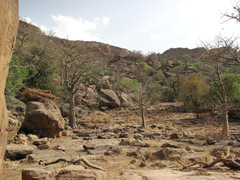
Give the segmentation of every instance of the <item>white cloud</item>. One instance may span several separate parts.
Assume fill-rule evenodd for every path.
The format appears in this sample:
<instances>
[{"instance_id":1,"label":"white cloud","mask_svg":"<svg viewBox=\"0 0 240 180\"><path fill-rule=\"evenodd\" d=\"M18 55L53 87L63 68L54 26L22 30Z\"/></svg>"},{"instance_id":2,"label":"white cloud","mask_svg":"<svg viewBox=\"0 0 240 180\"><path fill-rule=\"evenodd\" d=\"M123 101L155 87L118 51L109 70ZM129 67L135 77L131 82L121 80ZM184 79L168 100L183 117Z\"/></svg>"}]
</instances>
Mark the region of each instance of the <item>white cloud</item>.
<instances>
[{"instance_id":1,"label":"white cloud","mask_svg":"<svg viewBox=\"0 0 240 180\"><path fill-rule=\"evenodd\" d=\"M39 27L43 33L44 31L45 33L49 31L49 29L43 25L39 26Z\"/></svg>"},{"instance_id":2,"label":"white cloud","mask_svg":"<svg viewBox=\"0 0 240 180\"><path fill-rule=\"evenodd\" d=\"M69 16L57 15L53 15L52 18L54 21L56 26L52 27L53 31L57 34L55 35L62 38L67 38L71 40L92 40L97 41L101 38L98 37L100 36L93 32L95 31L97 27L97 23L96 21L92 21L94 22L84 20L81 18L74 18Z\"/></svg>"},{"instance_id":3,"label":"white cloud","mask_svg":"<svg viewBox=\"0 0 240 180\"><path fill-rule=\"evenodd\" d=\"M141 34L146 34L150 31L147 29L141 29L136 33Z\"/></svg>"},{"instance_id":4,"label":"white cloud","mask_svg":"<svg viewBox=\"0 0 240 180\"><path fill-rule=\"evenodd\" d=\"M23 22L24 21L28 23L31 23L32 21L30 17L27 17L23 18Z\"/></svg>"},{"instance_id":5,"label":"white cloud","mask_svg":"<svg viewBox=\"0 0 240 180\"><path fill-rule=\"evenodd\" d=\"M109 24L110 20L110 18L108 17L103 17L102 20L103 25L105 25L105 26Z\"/></svg>"}]
</instances>

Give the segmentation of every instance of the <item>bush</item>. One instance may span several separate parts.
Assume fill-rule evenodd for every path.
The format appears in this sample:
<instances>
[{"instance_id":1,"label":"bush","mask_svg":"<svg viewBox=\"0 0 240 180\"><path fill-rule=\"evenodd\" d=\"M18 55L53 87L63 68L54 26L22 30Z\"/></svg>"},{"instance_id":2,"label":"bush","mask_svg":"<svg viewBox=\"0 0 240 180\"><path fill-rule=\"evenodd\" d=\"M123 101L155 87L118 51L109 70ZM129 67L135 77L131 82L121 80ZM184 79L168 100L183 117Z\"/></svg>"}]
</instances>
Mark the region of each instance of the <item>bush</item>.
<instances>
[{"instance_id":1,"label":"bush","mask_svg":"<svg viewBox=\"0 0 240 180\"><path fill-rule=\"evenodd\" d=\"M186 110L191 111L197 113L197 117L198 116L201 110L201 106L203 106L205 102L205 100L207 96L209 91L209 87L208 86L200 75L196 74L192 74L187 77L180 82L179 91L178 101L183 102Z\"/></svg>"},{"instance_id":2,"label":"bush","mask_svg":"<svg viewBox=\"0 0 240 180\"><path fill-rule=\"evenodd\" d=\"M13 55L12 58L9 69L8 77L6 83L5 94L8 95L15 96L18 91L22 88L24 87L24 81L27 77L29 73L28 70L26 70L24 66L21 65L20 60L16 55Z\"/></svg>"}]
</instances>

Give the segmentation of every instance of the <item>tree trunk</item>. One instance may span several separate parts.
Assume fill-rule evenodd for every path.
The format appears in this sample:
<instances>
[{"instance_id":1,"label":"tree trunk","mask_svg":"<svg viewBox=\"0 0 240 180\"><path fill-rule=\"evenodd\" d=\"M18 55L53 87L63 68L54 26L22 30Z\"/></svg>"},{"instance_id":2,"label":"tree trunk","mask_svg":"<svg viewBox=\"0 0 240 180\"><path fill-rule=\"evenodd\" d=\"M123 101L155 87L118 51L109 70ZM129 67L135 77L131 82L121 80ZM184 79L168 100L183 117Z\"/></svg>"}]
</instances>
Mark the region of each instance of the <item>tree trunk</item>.
<instances>
[{"instance_id":1,"label":"tree trunk","mask_svg":"<svg viewBox=\"0 0 240 180\"><path fill-rule=\"evenodd\" d=\"M75 102L74 98L75 96L72 92L71 94L70 101L69 116L69 124L71 128L75 129L76 127L76 123L75 112L74 108L75 106Z\"/></svg>"},{"instance_id":2,"label":"tree trunk","mask_svg":"<svg viewBox=\"0 0 240 180\"><path fill-rule=\"evenodd\" d=\"M223 113L222 117L223 119L223 128L222 130L223 134L224 139L225 138L230 136L229 125L228 110L225 104L223 108Z\"/></svg>"},{"instance_id":3,"label":"tree trunk","mask_svg":"<svg viewBox=\"0 0 240 180\"><path fill-rule=\"evenodd\" d=\"M4 92L6 80L8 73L9 65L15 43L16 36L19 19L18 12L18 0L0 0L0 75L0 129L0 179L2 179L2 174L3 160L5 152L5 150L7 142L7 134L6 130L8 125L8 118L6 109L6 105L5 101Z\"/></svg>"},{"instance_id":4,"label":"tree trunk","mask_svg":"<svg viewBox=\"0 0 240 180\"><path fill-rule=\"evenodd\" d=\"M142 127L145 128L146 128L146 124L145 119L144 109L142 108L141 108L141 113L142 123Z\"/></svg>"},{"instance_id":5,"label":"tree trunk","mask_svg":"<svg viewBox=\"0 0 240 180\"><path fill-rule=\"evenodd\" d=\"M219 62L217 59L217 64L216 68L217 72L217 76L220 84L221 90L222 107L221 109L222 111L223 127L222 132L223 138L229 137L230 136L229 127L228 110L228 99L224 84L222 79L220 70L219 66Z\"/></svg>"}]
</instances>

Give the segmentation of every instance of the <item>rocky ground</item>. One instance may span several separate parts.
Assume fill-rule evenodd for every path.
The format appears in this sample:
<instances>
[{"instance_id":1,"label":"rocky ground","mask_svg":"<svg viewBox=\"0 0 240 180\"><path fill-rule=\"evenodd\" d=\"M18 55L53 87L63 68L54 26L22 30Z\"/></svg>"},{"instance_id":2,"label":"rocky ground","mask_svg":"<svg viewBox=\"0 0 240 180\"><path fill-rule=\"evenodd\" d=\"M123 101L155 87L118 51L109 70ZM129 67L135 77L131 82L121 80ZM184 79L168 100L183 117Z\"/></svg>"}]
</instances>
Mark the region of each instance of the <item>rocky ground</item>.
<instances>
[{"instance_id":1,"label":"rocky ground","mask_svg":"<svg viewBox=\"0 0 240 180\"><path fill-rule=\"evenodd\" d=\"M195 115L190 113L180 113L166 111L163 107L157 110L151 109L146 113L147 129L140 128L141 120L139 114L134 108L130 109L124 109L110 110L105 112L97 111L82 115L78 120L79 129L73 131L69 130L65 130L60 138L39 138L33 135L17 135L16 144L9 144L7 148L6 158L3 177L4 180L21 180L21 175L22 169L30 168L45 169L53 169L64 168L72 163L74 158L83 157L93 164L106 170L106 177L110 180L120 180L167 179L180 180L191 179L195 180L204 179L218 180L225 179L240 179L240 171L232 170L224 166L220 163L210 168L200 168L198 165L185 169L178 163L179 159L184 165L198 161L209 162L216 158L217 153L224 153L227 147L231 148L230 154L235 155L235 159L240 159L240 139L238 135L240 127L240 122L230 122L232 138L229 140L220 140L220 133L219 122L213 120L207 115L203 115L202 119L195 119ZM60 162L47 165L47 163L56 161ZM86 165L81 162L81 167ZM97 172L103 172L100 170L94 170ZM101 177L101 173L97 176Z\"/></svg>"}]
</instances>

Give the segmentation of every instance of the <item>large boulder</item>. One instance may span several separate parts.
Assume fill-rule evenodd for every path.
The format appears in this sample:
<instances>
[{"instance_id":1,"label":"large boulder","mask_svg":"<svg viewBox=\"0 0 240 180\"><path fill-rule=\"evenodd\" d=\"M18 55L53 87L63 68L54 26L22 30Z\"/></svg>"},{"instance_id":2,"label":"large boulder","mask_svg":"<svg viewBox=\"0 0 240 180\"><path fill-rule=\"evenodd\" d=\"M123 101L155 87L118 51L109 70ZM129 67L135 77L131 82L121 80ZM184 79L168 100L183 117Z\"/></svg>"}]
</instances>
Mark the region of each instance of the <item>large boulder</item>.
<instances>
[{"instance_id":1,"label":"large boulder","mask_svg":"<svg viewBox=\"0 0 240 180\"><path fill-rule=\"evenodd\" d=\"M71 180L75 179L84 180L106 180L106 173L102 171L98 170L88 169L84 169L84 167L79 165L70 165L70 166L63 168L59 169L49 168L27 168L22 170L22 180L56 180L54 179L61 180Z\"/></svg>"},{"instance_id":2,"label":"large boulder","mask_svg":"<svg viewBox=\"0 0 240 180\"><path fill-rule=\"evenodd\" d=\"M21 126L22 122L17 119L16 116L15 116L9 112L8 113L8 127L7 132L8 130L8 141L12 141L14 139L18 132Z\"/></svg>"},{"instance_id":3,"label":"large boulder","mask_svg":"<svg viewBox=\"0 0 240 180\"><path fill-rule=\"evenodd\" d=\"M120 100L123 107L133 106L131 105L133 105L133 101L131 97L125 93L121 93L119 97Z\"/></svg>"},{"instance_id":4,"label":"large boulder","mask_svg":"<svg viewBox=\"0 0 240 180\"><path fill-rule=\"evenodd\" d=\"M118 107L122 104L121 103L118 97L115 93L115 92L109 89L101 89L100 92L100 104L101 106L114 107Z\"/></svg>"},{"instance_id":5,"label":"large boulder","mask_svg":"<svg viewBox=\"0 0 240 180\"><path fill-rule=\"evenodd\" d=\"M7 136L8 116L6 106L4 93L5 85L8 73L9 66L12 54L14 48L17 30L19 21L18 10L18 0L0 0L0 55L0 70L1 74L0 83L0 179L2 179L2 168L4 155L7 142Z\"/></svg>"},{"instance_id":6,"label":"large boulder","mask_svg":"<svg viewBox=\"0 0 240 180\"><path fill-rule=\"evenodd\" d=\"M23 116L25 115L26 105L21 101L11 96L5 96L7 107L7 108L13 115L18 116Z\"/></svg>"},{"instance_id":7,"label":"large boulder","mask_svg":"<svg viewBox=\"0 0 240 180\"><path fill-rule=\"evenodd\" d=\"M22 170L22 180L54 180L54 172L50 170L38 168L27 168Z\"/></svg>"},{"instance_id":8,"label":"large boulder","mask_svg":"<svg viewBox=\"0 0 240 180\"><path fill-rule=\"evenodd\" d=\"M56 174L57 179L62 180L70 180L74 179L89 180L106 180L106 173L102 171L98 170L88 169L83 169L82 166L79 166L74 165L67 167L60 170L57 175Z\"/></svg>"},{"instance_id":9,"label":"large boulder","mask_svg":"<svg viewBox=\"0 0 240 180\"><path fill-rule=\"evenodd\" d=\"M97 104L98 104L98 94L95 89L89 87L89 88L86 89L86 93L84 97L83 98L83 102L88 106L93 106Z\"/></svg>"},{"instance_id":10,"label":"large boulder","mask_svg":"<svg viewBox=\"0 0 240 180\"><path fill-rule=\"evenodd\" d=\"M42 137L56 137L60 136L60 133L64 130L65 122L58 107L54 102L49 101L39 102L35 101L31 101L27 103L26 115L22 126L22 130L27 133L31 133L36 134Z\"/></svg>"},{"instance_id":11,"label":"large boulder","mask_svg":"<svg viewBox=\"0 0 240 180\"><path fill-rule=\"evenodd\" d=\"M33 153L34 148L30 146L26 145L18 144L10 144L8 145L7 145L5 157L7 159L14 160L18 160L23 159L28 155Z\"/></svg>"},{"instance_id":12,"label":"large boulder","mask_svg":"<svg viewBox=\"0 0 240 180\"><path fill-rule=\"evenodd\" d=\"M61 114L64 118L69 116L69 112L70 104L68 103L64 103L66 104L62 104L60 107ZM83 109L81 106L76 106L74 107L75 113L75 115L77 118L81 116L84 110Z\"/></svg>"}]
</instances>

